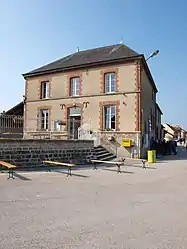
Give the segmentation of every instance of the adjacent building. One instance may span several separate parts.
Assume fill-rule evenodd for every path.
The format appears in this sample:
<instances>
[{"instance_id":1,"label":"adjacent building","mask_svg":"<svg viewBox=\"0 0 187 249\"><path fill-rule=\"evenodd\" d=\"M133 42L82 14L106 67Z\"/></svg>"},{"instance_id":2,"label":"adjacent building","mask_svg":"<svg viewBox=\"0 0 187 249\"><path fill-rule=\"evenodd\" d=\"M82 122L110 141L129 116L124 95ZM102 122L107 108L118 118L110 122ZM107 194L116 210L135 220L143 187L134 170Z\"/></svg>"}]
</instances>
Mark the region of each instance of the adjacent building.
<instances>
[{"instance_id":1,"label":"adjacent building","mask_svg":"<svg viewBox=\"0 0 187 249\"><path fill-rule=\"evenodd\" d=\"M96 146L100 144L119 156L145 156L146 151L149 147L150 138L155 138L160 136L161 122L161 116L162 112L156 103L157 88L143 54L139 54L135 51L123 44L109 46L83 51L79 51L49 64L27 73L23 74L25 82L24 123L24 138L82 139L93 139Z\"/></svg>"},{"instance_id":2,"label":"adjacent building","mask_svg":"<svg viewBox=\"0 0 187 249\"><path fill-rule=\"evenodd\" d=\"M23 120L24 106L23 102L21 102L19 103L10 109L1 113L0 114L0 138L22 138L23 136Z\"/></svg>"},{"instance_id":3,"label":"adjacent building","mask_svg":"<svg viewBox=\"0 0 187 249\"><path fill-rule=\"evenodd\" d=\"M167 124L163 124L164 128L164 136L166 140L178 140L182 138L182 139L186 139L186 137L187 131L184 129L179 125L173 125L166 123Z\"/></svg>"},{"instance_id":4,"label":"adjacent building","mask_svg":"<svg viewBox=\"0 0 187 249\"><path fill-rule=\"evenodd\" d=\"M156 104L156 124L155 135L155 139L157 140L161 140L163 139L162 130L161 118L163 114L163 113L159 105L158 104L157 102Z\"/></svg>"}]
</instances>

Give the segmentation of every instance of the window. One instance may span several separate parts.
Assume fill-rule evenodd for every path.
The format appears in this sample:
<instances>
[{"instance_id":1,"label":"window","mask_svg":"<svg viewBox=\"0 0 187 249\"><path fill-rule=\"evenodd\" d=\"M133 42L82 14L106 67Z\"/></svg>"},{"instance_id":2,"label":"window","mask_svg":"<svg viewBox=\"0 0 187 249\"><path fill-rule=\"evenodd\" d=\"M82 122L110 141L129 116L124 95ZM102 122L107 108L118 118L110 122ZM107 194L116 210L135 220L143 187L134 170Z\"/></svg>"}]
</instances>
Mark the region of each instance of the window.
<instances>
[{"instance_id":1,"label":"window","mask_svg":"<svg viewBox=\"0 0 187 249\"><path fill-rule=\"evenodd\" d=\"M79 96L80 94L80 78L78 77L74 78L71 78L70 83L70 96Z\"/></svg>"},{"instance_id":2,"label":"window","mask_svg":"<svg viewBox=\"0 0 187 249\"><path fill-rule=\"evenodd\" d=\"M106 73L104 77L104 87L105 93L111 93L116 91L116 74L114 73Z\"/></svg>"},{"instance_id":3,"label":"window","mask_svg":"<svg viewBox=\"0 0 187 249\"><path fill-rule=\"evenodd\" d=\"M62 131L62 124L58 121L60 120L54 120L54 131Z\"/></svg>"},{"instance_id":4,"label":"window","mask_svg":"<svg viewBox=\"0 0 187 249\"><path fill-rule=\"evenodd\" d=\"M108 129L115 130L116 128L116 106L105 106L104 109L104 129Z\"/></svg>"},{"instance_id":5,"label":"window","mask_svg":"<svg viewBox=\"0 0 187 249\"><path fill-rule=\"evenodd\" d=\"M41 99L45 99L49 98L49 82L42 82L41 85L41 97L40 95Z\"/></svg>"},{"instance_id":6,"label":"window","mask_svg":"<svg viewBox=\"0 0 187 249\"><path fill-rule=\"evenodd\" d=\"M49 110L40 110L40 129L44 130L48 130L49 126Z\"/></svg>"}]
</instances>

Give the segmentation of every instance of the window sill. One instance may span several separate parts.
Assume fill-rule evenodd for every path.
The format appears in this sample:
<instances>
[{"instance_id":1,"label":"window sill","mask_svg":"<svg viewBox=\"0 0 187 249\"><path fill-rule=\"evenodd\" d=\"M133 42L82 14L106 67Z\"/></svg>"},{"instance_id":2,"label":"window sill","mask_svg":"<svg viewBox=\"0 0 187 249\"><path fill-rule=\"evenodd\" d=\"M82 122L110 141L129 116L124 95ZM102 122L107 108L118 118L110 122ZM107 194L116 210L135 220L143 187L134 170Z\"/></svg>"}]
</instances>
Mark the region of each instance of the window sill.
<instances>
[{"instance_id":1,"label":"window sill","mask_svg":"<svg viewBox=\"0 0 187 249\"><path fill-rule=\"evenodd\" d=\"M102 132L110 133L115 132L117 131L115 130L102 130Z\"/></svg>"},{"instance_id":2,"label":"window sill","mask_svg":"<svg viewBox=\"0 0 187 249\"><path fill-rule=\"evenodd\" d=\"M115 94L117 92L115 91L113 92L104 92L104 94Z\"/></svg>"},{"instance_id":3,"label":"window sill","mask_svg":"<svg viewBox=\"0 0 187 249\"><path fill-rule=\"evenodd\" d=\"M49 97L45 98L41 98L39 99L43 101L48 100L52 98Z\"/></svg>"},{"instance_id":4,"label":"window sill","mask_svg":"<svg viewBox=\"0 0 187 249\"><path fill-rule=\"evenodd\" d=\"M49 132L49 130L47 129L37 129L36 132Z\"/></svg>"},{"instance_id":5,"label":"window sill","mask_svg":"<svg viewBox=\"0 0 187 249\"><path fill-rule=\"evenodd\" d=\"M76 95L72 96L71 95L68 97L73 98L80 97L80 95Z\"/></svg>"}]
</instances>

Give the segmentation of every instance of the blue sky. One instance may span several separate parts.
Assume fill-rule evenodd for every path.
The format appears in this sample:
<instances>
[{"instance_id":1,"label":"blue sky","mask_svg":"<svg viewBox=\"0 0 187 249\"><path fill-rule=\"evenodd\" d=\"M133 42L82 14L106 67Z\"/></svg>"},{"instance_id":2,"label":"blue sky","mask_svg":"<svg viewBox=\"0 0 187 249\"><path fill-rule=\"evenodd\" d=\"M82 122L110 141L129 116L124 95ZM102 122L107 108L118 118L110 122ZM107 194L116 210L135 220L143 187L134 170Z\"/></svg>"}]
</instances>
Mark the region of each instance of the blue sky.
<instances>
[{"instance_id":1,"label":"blue sky","mask_svg":"<svg viewBox=\"0 0 187 249\"><path fill-rule=\"evenodd\" d=\"M117 44L123 37L123 42L138 52L143 53L147 56L156 49L160 50L160 54L148 61L154 79L159 91L157 99L164 113L163 121L182 125L187 129L187 121L185 113L185 107L187 99L187 86L186 82L187 62L187 30L186 32L187 18L186 12L187 6L187 1L183 0L174 1L168 0L93 0L29 0L8 0L0 2L0 70L1 74L0 111L10 108L21 100L24 93L24 81L21 74L76 51L77 45L82 50L106 45Z\"/></svg>"}]
</instances>

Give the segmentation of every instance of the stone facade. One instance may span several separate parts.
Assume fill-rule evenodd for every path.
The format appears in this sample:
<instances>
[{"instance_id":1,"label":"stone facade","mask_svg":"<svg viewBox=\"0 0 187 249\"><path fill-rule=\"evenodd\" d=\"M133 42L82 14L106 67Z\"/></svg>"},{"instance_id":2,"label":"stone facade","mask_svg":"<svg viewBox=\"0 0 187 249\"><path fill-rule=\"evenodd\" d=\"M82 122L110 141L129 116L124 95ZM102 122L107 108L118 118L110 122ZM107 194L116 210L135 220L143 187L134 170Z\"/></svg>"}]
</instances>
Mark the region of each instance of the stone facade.
<instances>
[{"instance_id":1,"label":"stone facade","mask_svg":"<svg viewBox=\"0 0 187 249\"><path fill-rule=\"evenodd\" d=\"M4 139L0 141L0 160L8 162L14 164L19 167L39 167L43 165L43 160L48 160L64 162L71 162L75 163L84 164L88 162L88 160L94 157L94 153L93 142L88 140L85 141L81 140L26 140L18 139L12 140Z\"/></svg>"},{"instance_id":2,"label":"stone facade","mask_svg":"<svg viewBox=\"0 0 187 249\"><path fill-rule=\"evenodd\" d=\"M74 139L81 138L79 134L80 128L89 127L85 133L89 131L101 134L106 134L101 136L101 140L107 143L106 138L114 135L116 142L112 144L116 155L121 155L131 157L135 150L138 157L145 157L150 144L151 138L155 136L155 109L157 89L148 66L144 57L138 56L117 60L113 60L105 62L99 61L93 65L88 63L79 65L75 64L73 67L56 70L46 71L42 71L38 74L33 73L25 75L26 85L25 97L26 95L25 111L24 138L34 138L48 132L52 138L59 137L59 139ZM46 118L48 123L48 128L42 126L37 131L38 114L38 110L44 109L45 105L49 116ZM48 98L40 98L39 90L38 86L41 86L41 81L48 81L50 85L49 88L50 93ZM132 139L134 146L131 148L119 148L121 139L125 137ZM73 77L78 77L79 81L77 93L70 93L71 80ZM56 133L56 122L65 124ZM113 106L116 112L111 115L111 109L106 111L105 107ZM114 78L110 75L110 80L105 79L106 74L112 74ZM78 106L79 114L75 111ZM110 129L109 135L105 136ZM107 147L105 143L100 144ZM112 142L108 139L108 144Z\"/></svg>"}]
</instances>

